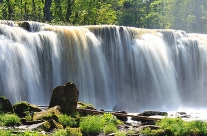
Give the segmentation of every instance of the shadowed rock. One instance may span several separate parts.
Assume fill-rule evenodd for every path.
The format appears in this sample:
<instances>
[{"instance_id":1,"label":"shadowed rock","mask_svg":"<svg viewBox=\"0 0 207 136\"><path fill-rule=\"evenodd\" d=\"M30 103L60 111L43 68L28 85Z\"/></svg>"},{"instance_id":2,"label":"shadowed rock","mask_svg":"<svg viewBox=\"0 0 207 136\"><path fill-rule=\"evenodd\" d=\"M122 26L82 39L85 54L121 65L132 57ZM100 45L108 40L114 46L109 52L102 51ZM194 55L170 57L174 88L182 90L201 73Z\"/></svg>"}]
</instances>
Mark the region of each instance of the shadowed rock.
<instances>
[{"instance_id":1,"label":"shadowed rock","mask_svg":"<svg viewBox=\"0 0 207 136\"><path fill-rule=\"evenodd\" d=\"M12 113L14 113L14 111L12 106L10 102L7 98L3 97L0 97L0 112L9 113L7 112Z\"/></svg>"},{"instance_id":2,"label":"shadowed rock","mask_svg":"<svg viewBox=\"0 0 207 136\"><path fill-rule=\"evenodd\" d=\"M57 87L53 89L53 92L50 100L49 107L49 108L58 105L61 107L61 113L67 114L71 114L76 112L77 110L77 104L78 100L79 92L76 87L76 86L73 82L69 82L67 83L63 86L57 86Z\"/></svg>"}]
</instances>

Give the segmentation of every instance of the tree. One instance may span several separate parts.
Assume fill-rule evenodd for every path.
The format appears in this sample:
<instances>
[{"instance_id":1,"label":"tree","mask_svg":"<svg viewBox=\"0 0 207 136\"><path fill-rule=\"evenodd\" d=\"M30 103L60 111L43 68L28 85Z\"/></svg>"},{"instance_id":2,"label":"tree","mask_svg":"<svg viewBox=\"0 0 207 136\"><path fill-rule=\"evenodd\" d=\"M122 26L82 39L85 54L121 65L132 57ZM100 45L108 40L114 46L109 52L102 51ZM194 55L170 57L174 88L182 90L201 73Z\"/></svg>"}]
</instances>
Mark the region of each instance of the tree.
<instances>
[{"instance_id":1,"label":"tree","mask_svg":"<svg viewBox=\"0 0 207 136\"><path fill-rule=\"evenodd\" d=\"M45 4L44 8L43 12L44 10L44 15L45 21L51 22L52 19L50 9L52 1L53 0L45 0Z\"/></svg>"}]
</instances>

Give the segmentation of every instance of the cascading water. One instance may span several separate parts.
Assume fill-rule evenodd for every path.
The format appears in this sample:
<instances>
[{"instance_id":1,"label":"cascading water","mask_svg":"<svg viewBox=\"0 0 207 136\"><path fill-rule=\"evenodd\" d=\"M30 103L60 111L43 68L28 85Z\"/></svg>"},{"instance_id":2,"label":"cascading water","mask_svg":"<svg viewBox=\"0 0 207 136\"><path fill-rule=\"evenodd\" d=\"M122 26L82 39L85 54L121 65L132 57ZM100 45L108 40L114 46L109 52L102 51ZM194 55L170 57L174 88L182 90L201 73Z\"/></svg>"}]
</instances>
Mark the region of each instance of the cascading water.
<instances>
[{"instance_id":1,"label":"cascading water","mask_svg":"<svg viewBox=\"0 0 207 136\"><path fill-rule=\"evenodd\" d=\"M207 36L203 34L188 34L182 31L170 30L151 30L120 26L81 26L77 27L71 26L52 26L45 24L30 22L15 22L1 21L0 26L0 95L3 95L10 99L12 103L18 101L25 100L31 103L48 105L52 90L56 86L65 84L67 82L72 81L76 84L79 91L79 100L88 103L92 103L95 107L110 110L116 105L122 106L125 110L136 112L143 109L156 110L165 109L176 109L180 107L196 107L200 108L205 107L207 93L206 89L207 85Z\"/></svg>"}]
</instances>

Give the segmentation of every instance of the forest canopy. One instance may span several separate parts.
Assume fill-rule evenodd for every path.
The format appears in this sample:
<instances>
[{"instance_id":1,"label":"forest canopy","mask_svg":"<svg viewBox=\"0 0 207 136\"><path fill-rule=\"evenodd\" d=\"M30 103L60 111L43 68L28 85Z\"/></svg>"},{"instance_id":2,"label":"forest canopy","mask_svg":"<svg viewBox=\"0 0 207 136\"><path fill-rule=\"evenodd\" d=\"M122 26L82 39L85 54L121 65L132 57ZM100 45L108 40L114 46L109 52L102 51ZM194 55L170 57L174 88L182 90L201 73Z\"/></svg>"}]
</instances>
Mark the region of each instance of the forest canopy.
<instances>
[{"instance_id":1,"label":"forest canopy","mask_svg":"<svg viewBox=\"0 0 207 136\"><path fill-rule=\"evenodd\" d=\"M23 21L27 20L34 21L44 22L62 25L89 25L112 24L117 25L132 26L142 28L165 29L179 29L184 30L188 32L193 32L206 33L207 29L207 0L0 0L0 20L8 20Z\"/></svg>"}]
</instances>

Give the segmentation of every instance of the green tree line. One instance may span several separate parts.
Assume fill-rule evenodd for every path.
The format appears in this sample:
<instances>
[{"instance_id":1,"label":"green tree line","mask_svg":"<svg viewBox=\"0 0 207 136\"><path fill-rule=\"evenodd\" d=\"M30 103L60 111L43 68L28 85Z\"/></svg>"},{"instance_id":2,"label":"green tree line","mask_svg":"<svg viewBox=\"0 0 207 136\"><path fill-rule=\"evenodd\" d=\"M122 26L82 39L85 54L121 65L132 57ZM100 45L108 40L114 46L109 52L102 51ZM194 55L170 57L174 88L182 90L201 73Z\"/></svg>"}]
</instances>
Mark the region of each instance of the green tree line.
<instances>
[{"instance_id":1,"label":"green tree line","mask_svg":"<svg viewBox=\"0 0 207 136\"><path fill-rule=\"evenodd\" d=\"M205 33L207 29L207 0L0 0L0 20L12 20L21 21L26 20L44 22L60 24L81 25L91 25L110 24L139 27L142 28L165 29L181 29L190 32L198 32Z\"/></svg>"}]
</instances>

